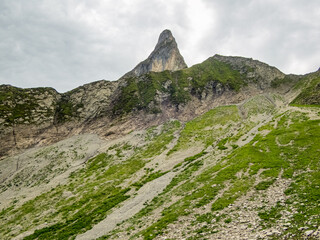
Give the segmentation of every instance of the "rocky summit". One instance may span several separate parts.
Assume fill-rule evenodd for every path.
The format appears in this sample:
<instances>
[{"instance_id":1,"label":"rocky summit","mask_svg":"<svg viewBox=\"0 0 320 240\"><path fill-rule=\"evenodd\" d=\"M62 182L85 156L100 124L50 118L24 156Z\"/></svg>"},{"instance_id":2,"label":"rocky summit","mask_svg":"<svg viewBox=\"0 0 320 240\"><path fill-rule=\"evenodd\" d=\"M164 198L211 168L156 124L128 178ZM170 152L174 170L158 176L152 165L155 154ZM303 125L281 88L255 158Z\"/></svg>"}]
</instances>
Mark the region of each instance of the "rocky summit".
<instances>
[{"instance_id":1,"label":"rocky summit","mask_svg":"<svg viewBox=\"0 0 320 240\"><path fill-rule=\"evenodd\" d=\"M65 93L59 93L51 88L37 88L23 89L7 85L0 85L0 239L75 239L79 240L98 239L141 239L145 240L176 239L193 240L202 239L311 240L320 239L320 71L301 75L285 74L275 67L250 58L215 55L200 63L187 68L170 31L166 29L160 36L158 44L148 59L117 81L98 81L89 83Z\"/></svg>"},{"instance_id":2,"label":"rocky summit","mask_svg":"<svg viewBox=\"0 0 320 240\"><path fill-rule=\"evenodd\" d=\"M164 30L160 35L156 46L152 53L151 53L147 59L140 63L131 71L124 76L140 76L149 72L161 72L166 70L175 71L187 68L187 66L184 59L180 53L176 42L170 30Z\"/></svg>"}]
</instances>

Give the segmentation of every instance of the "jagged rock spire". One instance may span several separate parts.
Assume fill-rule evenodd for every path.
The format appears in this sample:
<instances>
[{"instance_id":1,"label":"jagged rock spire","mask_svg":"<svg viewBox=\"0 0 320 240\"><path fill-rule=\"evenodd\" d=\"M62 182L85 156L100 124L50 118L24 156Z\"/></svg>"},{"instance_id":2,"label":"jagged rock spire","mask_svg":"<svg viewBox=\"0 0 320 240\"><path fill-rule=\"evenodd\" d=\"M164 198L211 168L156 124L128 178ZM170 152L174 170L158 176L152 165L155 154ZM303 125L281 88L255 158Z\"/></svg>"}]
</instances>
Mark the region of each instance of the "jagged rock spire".
<instances>
[{"instance_id":1,"label":"jagged rock spire","mask_svg":"<svg viewBox=\"0 0 320 240\"><path fill-rule=\"evenodd\" d=\"M131 71L127 73L124 77L131 76L139 76L148 72L152 71L156 72L160 72L165 70L169 70L174 71L182 69L187 68L187 66L184 59L180 53L176 42L170 30L166 29L160 34L158 42L155 48L152 52L147 59L140 63Z\"/></svg>"}]
</instances>

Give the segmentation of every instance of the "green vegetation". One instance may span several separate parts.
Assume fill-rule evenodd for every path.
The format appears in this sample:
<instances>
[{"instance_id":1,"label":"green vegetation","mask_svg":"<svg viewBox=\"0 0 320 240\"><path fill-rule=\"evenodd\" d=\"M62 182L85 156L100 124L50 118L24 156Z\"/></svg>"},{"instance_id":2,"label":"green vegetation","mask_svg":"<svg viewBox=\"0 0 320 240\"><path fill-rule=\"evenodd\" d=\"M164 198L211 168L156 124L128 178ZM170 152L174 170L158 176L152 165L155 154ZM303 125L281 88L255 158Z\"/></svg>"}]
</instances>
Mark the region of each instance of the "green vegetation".
<instances>
[{"instance_id":1,"label":"green vegetation","mask_svg":"<svg viewBox=\"0 0 320 240\"><path fill-rule=\"evenodd\" d=\"M128 113L134 110L145 110L152 113L157 113L160 111L159 104L156 100L156 95L160 93L168 94L170 103L173 105L183 104L187 102L191 99L191 94L201 99L201 95L207 85L215 89L219 83L222 92L224 88L231 89L237 91L246 84L245 79L238 71L232 69L231 66L226 63L221 62L213 58L209 58L209 59L200 64L195 65L190 68L172 72L168 71L160 72L152 72L140 77L131 77L126 79L126 84L122 89L120 94L113 109L113 113L116 115L120 115Z\"/></svg>"},{"instance_id":2,"label":"green vegetation","mask_svg":"<svg viewBox=\"0 0 320 240\"><path fill-rule=\"evenodd\" d=\"M262 221L262 225L265 227L271 227L272 224L276 223L277 220L281 218L282 214L281 215L281 210L283 210L283 207L278 203L274 206L267 210L261 211L258 214Z\"/></svg>"},{"instance_id":3,"label":"green vegetation","mask_svg":"<svg viewBox=\"0 0 320 240\"><path fill-rule=\"evenodd\" d=\"M267 181L263 181L257 184L255 187L256 190L265 190L269 188L275 181L275 179L274 179Z\"/></svg>"},{"instance_id":4,"label":"green vegetation","mask_svg":"<svg viewBox=\"0 0 320 240\"><path fill-rule=\"evenodd\" d=\"M225 138L221 140L220 140L218 144L217 145L219 150L224 150L228 149L225 145L229 139L230 138Z\"/></svg>"},{"instance_id":5,"label":"green vegetation","mask_svg":"<svg viewBox=\"0 0 320 240\"><path fill-rule=\"evenodd\" d=\"M212 211L216 211L221 210L233 203L240 197L246 193L249 190L253 183L253 179L247 178L242 178L244 179L239 179L235 180L231 187L226 191L225 191L223 195L213 203L211 207ZM226 170L228 171L222 171L224 170L220 171L225 174L230 174L230 169ZM234 175L230 175L226 177L228 177L232 179ZM224 183L227 179L221 179Z\"/></svg>"},{"instance_id":6,"label":"green vegetation","mask_svg":"<svg viewBox=\"0 0 320 240\"><path fill-rule=\"evenodd\" d=\"M187 123L184 128L181 132L180 137L177 144L168 154L170 154L181 149L185 149L192 146L197 145L207 147L211 145L220 138L220 136L226 133L241 119L239 115L237 107L232 105L233 106L227 106L219 107L215 108ZM229 139L224 139L225 143Z\"/></svg>"},{"instance_id":7,"label":"green vegetation","mask_svg":"<svg viewBox=\"0 0 320 240\"><path fill-rule=\"evenodd\" d=\"M196 215L196 222L200 223L205 222L208 224L210 224L215 217L210 211L209 213L207 213L200 215Z\"/></svg>"},{"instance_id":8,"label":"green vegetation","mask_svg":"<svg viewBox=\"0 0 320 240\"><path fill-rule=\"evenodd\" d=\"M195 155L184 159L184 162L190 163L194 161L207 154L207 152L203 151Z\"/></svg>"},{"instance_id":9,"label":"green vegetation","mask_svg":"<svg viewBox=\"0 0 320 240\"><path fill-rule=\"evenodd\" d=\"M262 228L268 228L280 221L283 211L293 212L290 226L286 231L296 235L300 227L308 226L312 229L320 224L320 190L318 157L320 146L320 120L310 120L305 113L295 112L288 112L275 116L274 120L259 129L270 131L266 136L256 135L250 143L244 146L225 149L228 143L231 147L235 136L227 135L237 125L240 136L250 124L234 125L242 122L236 105L216 108L187 123L180 133L180 137L174 151L181 151L190 146L188 141L193 137L192 145L199 142L205 150L207 146L216 144L217 149L224 149L225 157L217 161L215 151L210 152L202 151L177 164L173 169L177 174L163 192L146 204L141 211L128 221L136 230L132 237L141 236L145 239L152 239L165 233L168 225L177 222L184 216L194 216L193 224L206 223L206 226L190 229L190 234L195 237L203 236L200 234L214 234L217 230L217 224L233 224L234 216L224 216L218 213L233 204L252 189L256 190L257 194L262 194L272 186L277 184L278 179L289 179L292 183L285 192L288 198L285 203L278 202L275 206L266 206L257 210ZM14 223L19 222L22 227L20 231L25 231L47 222L47 226L37 230L25 239L68 239L91 228L96 223L105 218L113 208L129 197L128 191L136 191L145 184L168 173L144 167L146 163L166 150L166 146L174 139L174 133L182 128L179 121L170 121L159 128L153 127L147 130L143 138L148 144L138 147L131 145L127 142L111 146L107 151L89 160L84 168L78 170L71 175L67 184L59 186L47 193L43 194L19 207L13 207L0 211L0 221L5 226L1 231L2 236L6 236ZM144 169L145 174L141 179L130 186L132 189L119 187L138 171ZM160 208L161 215L150 222L144 221ZM205 207L210 211L199 215L194 215L194 209L201 209ZM71 197L63 198L65 192L69 192ZM49 213L44 216L40 214L44 211ZM256 183L257 176L262 180ZM20 234L16 232L13 236Z\"/></svg>"},{"instance_id":10,"label":"green vegetation","mask_svg":"<svg viewBox=\"0 0 320 240\"><path fill-rule=\"evenodd\" d=\"M264 114L262 113L270 114L274 112L272 111L275 111L274 97L276 96L270 95L258 95L252 98L251 98L243 104L240 108L245 114L247 118L248 117L259 114Z\"/></svg>"},{"instance_id":11,"label":"green vegetation","mask_svg":"<svg viewBox=\"0 0 320 240\"><path fill-rule=\"evenodd\" d=\"M302 89L301 93L291 102L292 105L297 106L304 106L302 105L311 106L320 106L320 77L318 72L310 76L307 76L306 79L300 80L307 86L305 87L301 87Z\"/></svg>"},{"instance_id":12,"label":"green vegetation","mask_svg":"<svg viewBox=\"0 0 320 240\"><path fill-rule=\"evenodd\" d=\"M238 91L242 86L246 85L245 77L235 70L228 64L217 60L211 57L205 61L199 64L194 65L190 68L184 70L189 76L193 78L192 84L195 90L200 90L204 88L209 82L214 82L216 81L220 83L224 86L227 86L236 91Z\"/></svg>"},{"instance_id":13,"label":"green vegetation","mask_svg":"<svg viewBox=\"0 0 320 240\"><path fill-rule=\"evenodd\" d=\"M78 109L83 107L83 104L81 103L75 104L71 102L68 95L63 95L59 101L57 103L55 115L56 122L58 123L62 123L72 119L78 119L78 115L77 111Z\"/></svg>"},{"instance_id":14,"label":"green vegetation","mask_svg":"<svg viewBox=\"0 0 320 240\"><path fill-rule=\"evenodd\" d=\"M271 87L273 88L277 88L282 85L288 84L292 84L294 80L289 76L288 75L282 78L275 78L275 79L271 81Z\"/></svg>"},{"instance_id":15,"label":"green vegetation","mask_svg":"<svg viewBox=\"0 0 320 240\"><path fill-rule=\"evenodd\" d=\"M72 217L68 217L64 222L57 223L48 227L37 230L32 234L24 238L25 240L40 239L68 239L73 236L90 229L94 223L98 222L105 218L107 211L126 199L130 197L124 194L130 189L121 190L117 189L112 191L116 192L110 196L103 195L100 203L98 207L89 210L87 205L87 208L82 208L76 213ZM96 195L95 197L101 197Z\"/></svg>"},{"instance_id":16,"label":"green vegetation","mask_svg":"<svg viewBox=\"0 0 320 240\"><path fill-rule=\"evenodd\" d=\"M70 92L63 95L60 100L55 100L58 93L53 88L34 88L26 89L18 88L7 85L0 85L0 118L5 119L5 123L8 127L14 124L22 124L39 123L49 117L55 119L56 123L61 123L73 119L78 119L77 109L84 107L82 103L76 104L70 101ZM40 104L42 100L53 97L52 107L45 107ZM34 115L40 116L40 119L34 120ZM46 95L44 99L44 94ZM38 97L42 96L42 98Z\"/></svg>"},{"instance_id":17,"label":"green vegetation","mask_svg":"<svg viewBox=\"0 0 320 240\"><path fill-rule=\"evenodd\" d=\"M295 231L302 226L311 226L307 219L311 219L315 227L320 223L318 216L320 209L319 205L320 183L316 178L319 174L319 166L316 159L320 145L320 120L308 120L304 114L288 112L277 117L278 127L265 136L258 135L248 144L241 148L237 148L221 162L203 171L197 176L192 175L199 167L192 170L187 165L184 171L177 175L167 187L165 191L156 198L134 218L136 222L167 201L169 196L178 196L183 197L164 209L161 217L135 236L142 236L146 239L152 239L164 233L169 224L178 221L180 217L192 214L191 209L196 209L211 203L212 212L224 209L234 202L253 188L259 191L264 191L276 182L276 177L290 178L294 180L286 194L296 201L299 208L303 208L293 215L292 226L288 231ZM281 216L281 211L285 209L291 211L292 204L286 206L280 205L272 207L268 210L260 211L261 224L266 227L276 223ZM211 222L213 218L210 213L196 218L200 222L206 221ZM255 178L262 169L261 177L268 179L255 185ZM292 145L279 146L277 142L285 143L292 142ZM236 176L240 172L248 172L248 175ZM311 209L304 207L303 202L307 202ZM232 219L227 218L224 222L229 224ZM312 169L312 173L308 173L306 169ZM221 196L214 200L220 191ZM210 156L205 157L209 162ZM190 163L196 163L196 159ZM306 217L300 213L306 213ZM315 144L311 143L316 140Z\"/></svg>"},{"instance_id":18,"label":"green vegetation","mask_svg":"<svg viewBox=\"0 0 320 240\"><path fill-rule=\"evenodd\" d=\"M0 85L0 118L3 118L5 121L4 125L10 126L14 124L34 123L34 111L39 111L43 117L53 116L53 111L49 108L41 107L39 104L39 99L36 98L37 95L45 94L54 95L55 91L50 88L40 88L26 89L18 88L7 85ZM36 122L39 123L40 119Z\"/></svg>"},{"instance_id":19,"label":"green vegetation","mask_svg":"<svg viewBox=\"0 0 320 240\"><path fill-rule=\"evenodd\" d=\"M168 172L169 171L165 172L158 171L156 172L155 172L148 174L144 176L143 177L140 181L133 183L132 186L136 187L136 190L140 189L142 186L149 182L162 176Z\"/></svg>"},{"instance_id":20,"label":"green vegetation","mask_svg":"<svg viewBox=\"0 0 320 240\"><path fill-rule=\"evenodd\" d=\"M320 138L320 120L310 120L308 113L290 110L275 116L275 95L261 95L251 99L241 106L229 106L217 107L186 123L183 128L179 121L171 121L159 127L150 127L144 135L139 136L146 143L137 145L129 142L121 142L110 147L102 153L88 160L84 166L71 174L67 182L20 205L18 200L14 199L12 206L0 212L0 238L13 238L23 232L34 230L36 226L42 226L24 239L72 239L77 235L90 229L109 214L114 208L133 195L145 184L158 178L171 171L176 174L171 181L159 195L150 201L146 202L140 212L109 234L110 238L122 231L134 238L153 239L166 233L168 225L189 219L191 225L181 230L191 239L209 238L222 226L237 223L235 203L247 194L252 194L251 199L266 195L281 182L286 182L288 186L284 191L285 199L274 204L258 200L261 205L251 211L257 211L262 228L269 228L277 224L281 224L286 213L291 213L287 220L289 224L283 234L290 233L300 237L299 228L306 227L314 231L320 224L320 171L319 160ZM185 95L185 87L192 88L191 94L197 95L204 89L209 81L230 86L241 77L233 73L228 66L211 59L204 64L176 72L149 73L142 82L137 78L129 78L123 90L125 94L120 96L121 104L115 107L114 114L128 113L133 109L156 112L160 109L154 99L158 91L169 93L170 101L175 104L186 103L191 95ZM162 154L166 157L163 161L170 161L190 147L197 149L194 155L168 164L172 169L164 172L156 169L156 165L146 169L146 164ZM274 115L273 120L251 133L252 141L245 145L236 142L257 125L250 117L259 114ZM66 155L55 148L37 152L39 156L51 157L54 164L45 169L50 177L56 173L52 170ZM69 104L68 98L60 101L61 120L67 121L63 116L73 117L75 110ZM180 136L175 146L169 152L167 148L179 131ZM43 171L36 178L41 182L47 180ZM318 79L310 81L311 86ZM50 155L54 150L57 155ZM218 67L212 70L209 66ZM20 227L14 227L18 222Z\"/></svg>"},{"instance_id":21,"label":"green vegetation","mask_svg":"<svg viewBox=\"0 0 320 240\"><path fill-rule=\"evenodd\" d=\"M246 84L245 77L226 63L221 62L213 58L210 58L205 61L190 68L174 72L166 71L157 73L152 72L140 77L132 77L126 79L126 85L122 87L121 92L118 97L112 110L114 115L122 115L137 110L145 110L151 113L159 113L160 109L159 102L156 101L156 97L159 93L163 93L169 96L170 104L174 105L185 104L190 100L192 95L201 98L202 93L206 87L210 87L214 90L223 91L226 89L237 91ZM8 125L15 123L24 123L25 120L32 120L32 111L39 108L38 101L34 96L40 93L46 92L50 94L54 94L54 90L49 88L22 89L4 85L0 89L0 117L3 117ZM78 88L62 95L61 99L54 103L56 109L40 109L47 116L55 116L56 123L63 123L72 119L78 119L77 109L84 107L82 103L75 103L70 100L70 95L80 89ZM6 104L9 100L13 104Z\"/></svg>"},{"instance_id":22,"label":"green vegetation","mask_svg":"<svg viewBox=\"0 0 320 240\"><path fill-rule=\"evenodd\" d=\"M126 86L122 88L121 94L118 97L116 104L113 109L113 114L118 115L128 113L134 110L145 110L152 113L156 113L160 112L159 104L156 100L156 96L159 92L163 92L169 94L170 98L169 100L174 104L178 104L187 102L190 98L190 96L188 92L183 89L188 86L184 73L181 71L175 72L165 71L160 73L151 72L139 78L135 77L127 78L126 81Z\"/></svg>"},{"instance_id":23,"label":"green vegetation","mask_svg":"<svg viewBox=\"0 0 320 240\"><path fill-rule=\"evenodd\" d=\"M120 187L123 182L132 176L138 171L142 169L148 161L162 152L166 149L166 145L173 139L173 133L181 127L179 121L171 121L161 126L157 131L149 130L149 139L144 146L138 147L132 146L126 142L112 146L106 151L89 160L84 167L74 172L70 175L69 180L65 185L60 185L48 192L44 193L32 200L28 201L21 206L5 209L1 211L0 218L1 225L5 227L0 230L0 236L4 236L10 232L13 238L21 232L29 230L46 222L47 226L37 230L25 239L69 239L82 232L91 229L93 225L105 218L111 209L131 196L128 195L129 188L124 188ZM147 175L141 182L140 186L164 174L160 172L155 172ZM15 232L10 231L12 228L18 221L21 227ZM53 149L47 152L39 152L38 155L49 154ZM69 197L63 197L66 193ZM41 214L46 211L45 215Z\"/></svg>"}]
</instances>

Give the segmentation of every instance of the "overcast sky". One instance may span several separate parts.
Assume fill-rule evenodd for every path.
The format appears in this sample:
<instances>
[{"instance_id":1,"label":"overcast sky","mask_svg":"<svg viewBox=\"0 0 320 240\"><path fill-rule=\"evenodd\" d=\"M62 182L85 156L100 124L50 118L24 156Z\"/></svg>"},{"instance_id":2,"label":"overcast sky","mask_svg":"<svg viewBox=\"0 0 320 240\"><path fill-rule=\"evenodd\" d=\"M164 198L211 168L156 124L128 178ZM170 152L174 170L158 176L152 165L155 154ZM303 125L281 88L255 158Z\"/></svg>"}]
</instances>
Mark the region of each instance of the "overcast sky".
<instances>
[{"instance_id":1,"label":"overcast sky","mask_svg":"<svg viewBox=\"0 0 320 240\"><path fill-rule=\"evenodd\" d=\"M102 79L116 80L134 67L141 61L147 58L155 46L162 30L170 29L175 37L179 48L188 66L201 62L215 54L251 57L275 66L285 73L303 74L317 70L320 66L320 0L173 0L167 1L159 0L18 0L0 0L0 84L9 84L21 87L31 87L46 86L53 87L62 93L83 84Z\"/></svg>"}]
</instances>

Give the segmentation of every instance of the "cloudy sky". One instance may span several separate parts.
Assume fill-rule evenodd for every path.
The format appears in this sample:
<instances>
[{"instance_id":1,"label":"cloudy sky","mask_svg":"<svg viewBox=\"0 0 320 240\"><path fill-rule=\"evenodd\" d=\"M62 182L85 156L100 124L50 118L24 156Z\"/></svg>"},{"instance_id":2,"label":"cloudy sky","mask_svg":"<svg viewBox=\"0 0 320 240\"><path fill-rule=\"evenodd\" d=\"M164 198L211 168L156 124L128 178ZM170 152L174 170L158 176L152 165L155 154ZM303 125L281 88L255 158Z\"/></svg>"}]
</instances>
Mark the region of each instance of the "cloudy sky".
<instances>
[{"instance_id":1,"label":"cloudy sky","mask_svg":"<svg viewBox=\"0 0 320 240\"><path fill-rule=\"evenodd\" d=\"M198 63L215 54L251 57L275 66L285 73L302 74L317 70L320 66L320 0L314 0L169 0L62 0L0 0L0 84L9 84L21 87L51 86L63 93L83 84L102 79L116 80L149 55L153 49L162 30L170 29L175 37L181 52L189 66Z\"/></svg>"}]
</instances>

